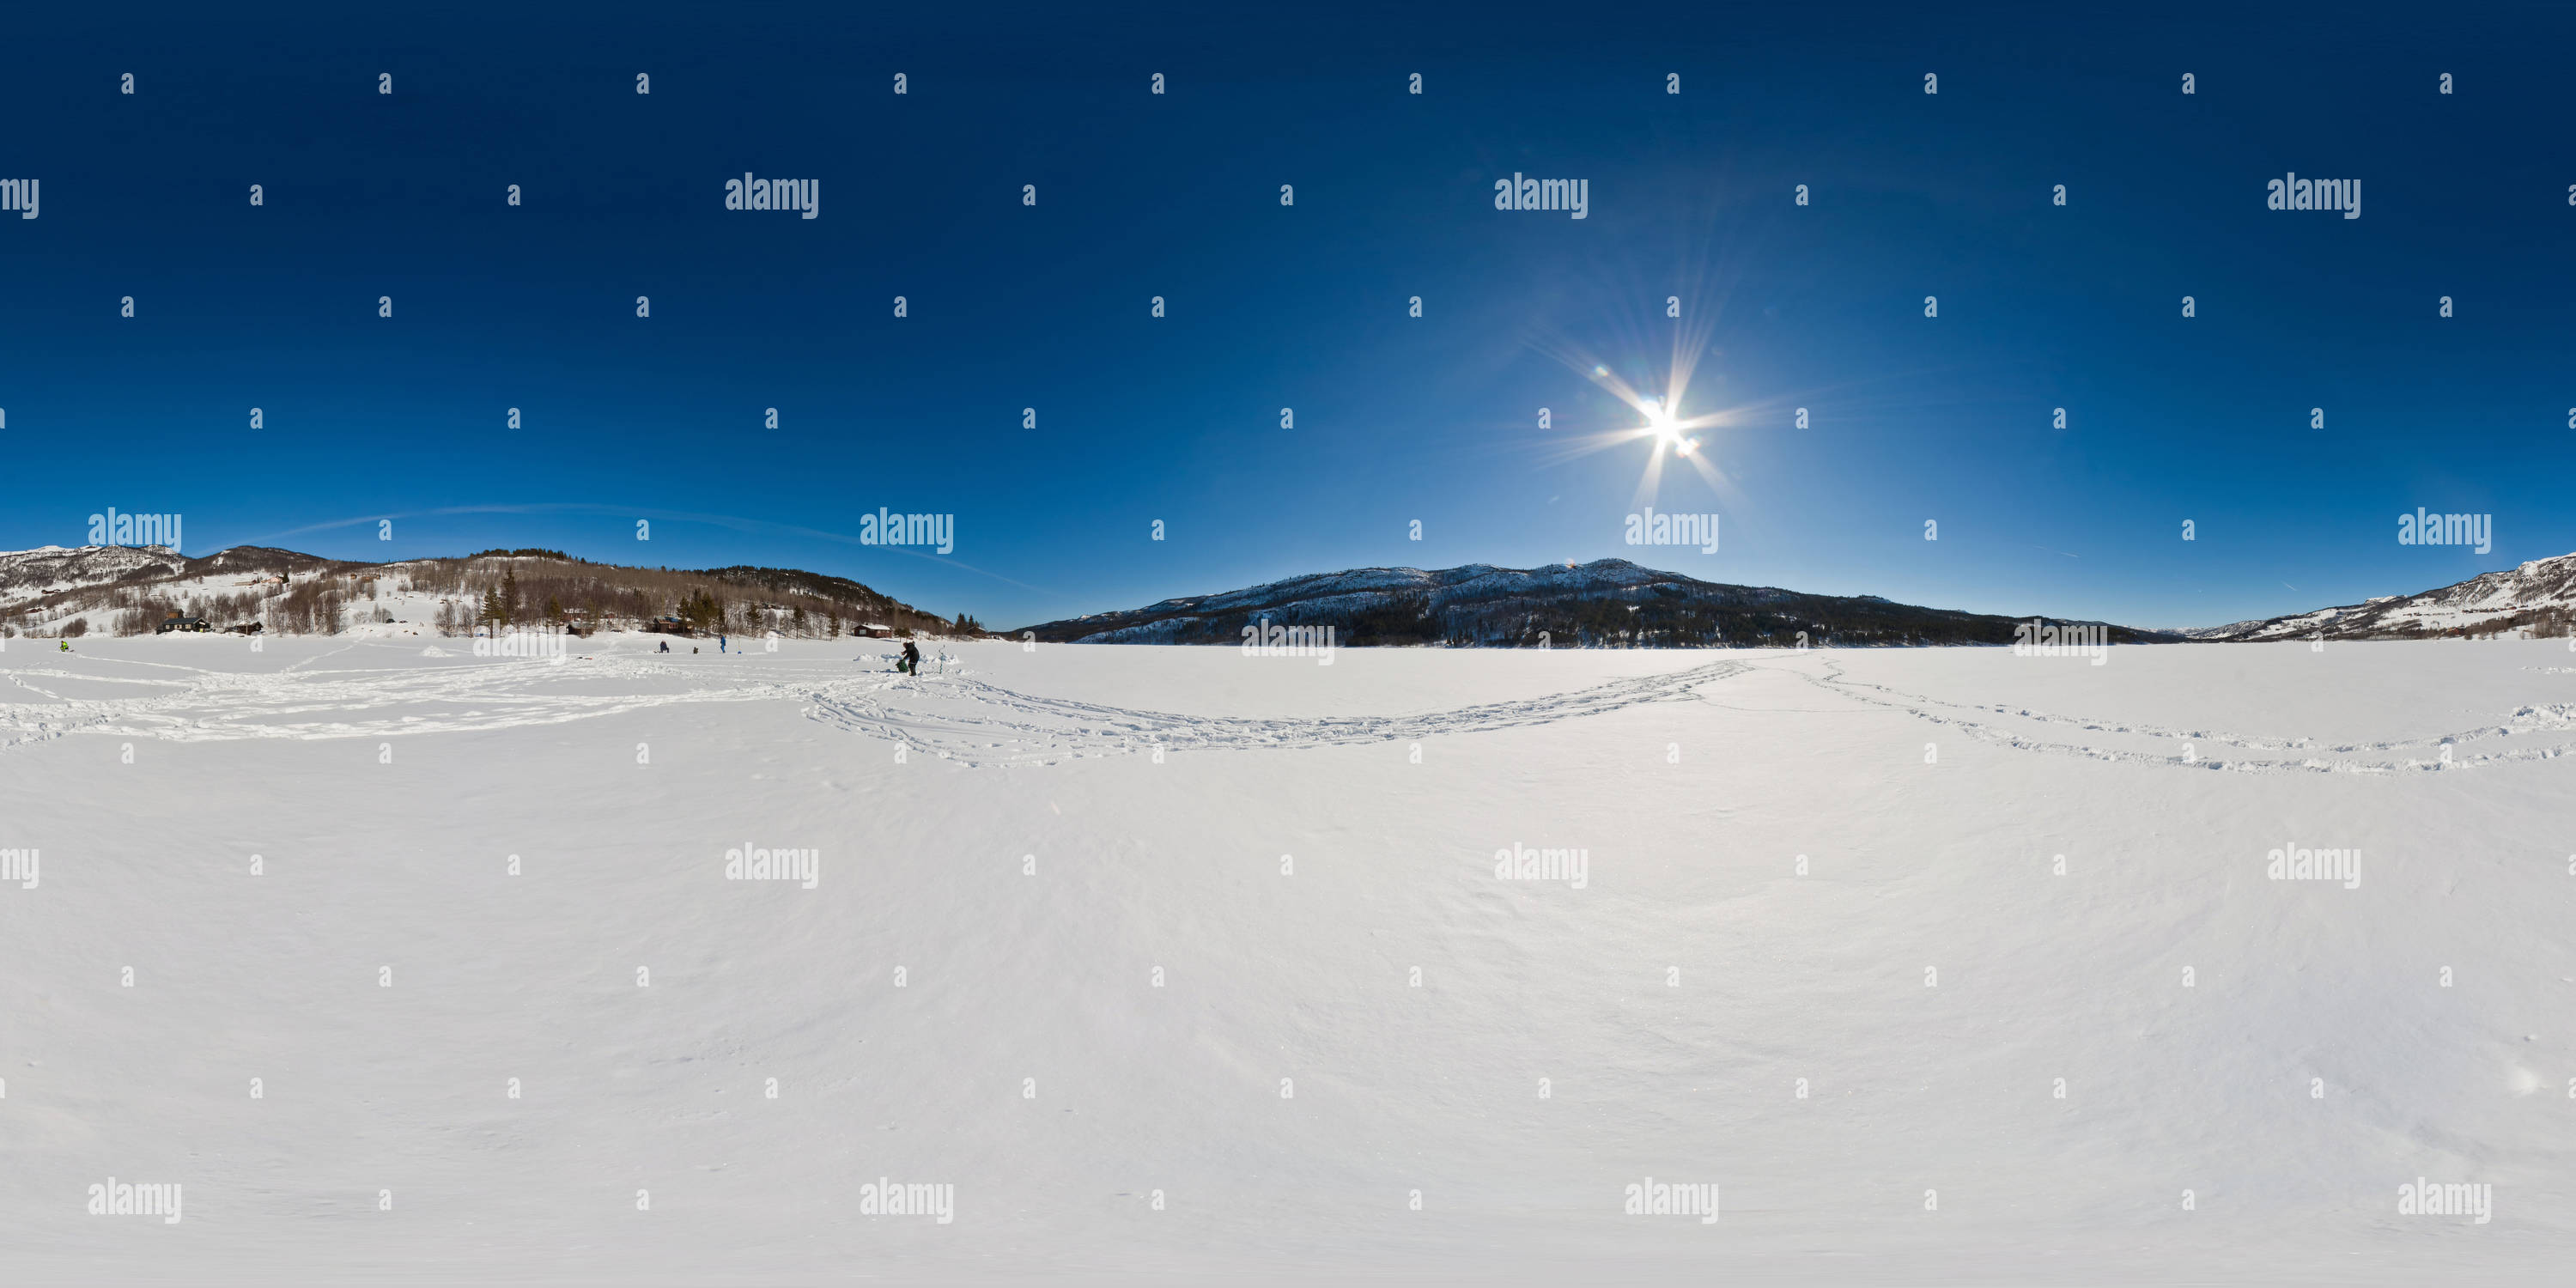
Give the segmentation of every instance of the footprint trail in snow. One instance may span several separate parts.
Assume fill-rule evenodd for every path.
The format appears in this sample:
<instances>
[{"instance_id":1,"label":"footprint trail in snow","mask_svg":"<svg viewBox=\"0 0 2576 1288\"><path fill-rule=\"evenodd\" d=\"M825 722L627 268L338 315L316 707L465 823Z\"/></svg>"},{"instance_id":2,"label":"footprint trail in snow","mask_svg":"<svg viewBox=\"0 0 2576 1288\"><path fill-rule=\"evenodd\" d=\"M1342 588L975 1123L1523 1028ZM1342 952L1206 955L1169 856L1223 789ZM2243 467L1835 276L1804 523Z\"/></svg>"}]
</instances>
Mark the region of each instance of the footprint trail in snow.
<instances>
[{"instance_id":1,"label":"footprint trail in snow","mask_svg":"<svg viewBox=\"0 0 2576 1288\"><path fill-rule=\"evenodd\" d=\"M273 670L239 671L153 661L47 658L37 665L0 668L0 749L82 733L183 742L412 736L556 724L697 703L791 702L823 725L970 767L1033 765L1133 754L1345 746L1477 733L1579 719L1649 703L1692 700L1703 687L1758 671L1782 671L1833 695L2013 751L2138 765L2240 772L2383 773L2467 768L2576 755L2576 737L2551 741L2534 735L2576 735L2576 703L2525 703L2495 722L2435 733L2334 741L2052 713L2021 705L1953 701L1850 678L1831 657L1725 658L1667 673L1627 677L1551 695L1412 713L1314 717L1247 717L1151 711L1020 692L958 672L904 680L882 670L852 674L844 662L763 667L747 671L610 654L550 660L459 658L371 667L330 666L352 650L342 649Z\"/></svg>"}]
</instances>

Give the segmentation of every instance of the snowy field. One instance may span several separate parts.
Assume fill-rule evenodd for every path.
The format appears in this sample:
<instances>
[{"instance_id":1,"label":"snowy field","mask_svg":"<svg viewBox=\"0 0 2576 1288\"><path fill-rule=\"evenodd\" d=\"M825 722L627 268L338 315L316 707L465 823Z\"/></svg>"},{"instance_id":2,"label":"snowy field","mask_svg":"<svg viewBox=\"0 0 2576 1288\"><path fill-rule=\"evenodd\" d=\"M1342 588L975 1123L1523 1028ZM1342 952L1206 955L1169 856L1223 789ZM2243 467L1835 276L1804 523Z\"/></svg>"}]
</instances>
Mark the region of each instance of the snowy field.
<instances>
[{"instance_id":1,"label":"snowy field","mask_svg":"<svg viewBox=\"0 0 2576 1288\"><path fill-rule=\"evenodd\" d=\"M2093 661L1990 649L1785 652L1338 651L1329 663L1216 649L951 644L945 672L897 678L885 640L662 656L633 636L581 641L565 661L475 658L465 640L169 638L7 641L0 669L0 862L0 970L0 1281L1006 1281L1042 1275L1167 1282L2563 1282L2576 1235L2576 655L2559 642L2124 647ZM88 1211L108 1179L180 1187L181 1219ZM2477 1185L2486 1216L2401 1212L2401 1185ZM1627 1212L1630 1188L1718 1200L1718 1217ZM749 849L791 879L728 879L728 852ZM879 1214L881 1178L945 1214Z\"/></svg>"}]
</instances>

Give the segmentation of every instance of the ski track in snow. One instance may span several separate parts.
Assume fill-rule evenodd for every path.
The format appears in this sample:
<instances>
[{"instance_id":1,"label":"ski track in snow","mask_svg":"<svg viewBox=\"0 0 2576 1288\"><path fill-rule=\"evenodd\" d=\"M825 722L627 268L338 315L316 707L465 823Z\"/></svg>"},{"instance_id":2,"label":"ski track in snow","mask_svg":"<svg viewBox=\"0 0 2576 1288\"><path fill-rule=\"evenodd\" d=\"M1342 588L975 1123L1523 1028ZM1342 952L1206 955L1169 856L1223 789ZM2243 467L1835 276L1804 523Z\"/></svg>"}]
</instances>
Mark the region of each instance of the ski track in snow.
<instances>
[{"instance_id":1,"label":"ski track in snow","mask_svg":"<svg viewBox=\"0 0 2576 1288\"><path fill-rule=\"evenodd\" d=\"M2540 732L2576 730L2576 703L2532 704L2517 708L2505 723L2413 738L2323 743L2313 739L2237 734L2206 727L2192 728L2054 714L2023 706L1956 703L1844 677L1841 667L1828 659L1826 675L1802 677L1841 696L1906 713L1932 724L1956 729L1983 742L2029 752L2132 764L2245 773L2372 773L2455 770L2498 764L2553 759L2576 752L2576 742L2469 752L2472 743ZM2166 740L2176 744L2172 751L2156 752L2049 740L2005 729L1987 716L2103 735ZM2210 756L2205 749L2213 744L2249 754L2231 759ZM2180 744L2191 744L2194 758L2186 761ZM2445 745L2455 748L2450 762L2440 758ZM2423 755L2388 755L2421 751Z\"/></svg>"},{"instance_id":2,"label":"ski track in snow","mask_svg":"<svg viewBox=\"0 0 2576 1288\"><path fill-rule=\"evenodd\" d=\"M1399 741L1550 723L1651 702L1685 700L1697 686L1749 670L1742 662L1721 661L1667 674L1626 678L1566 693L1424 713L1320 718L1194 716L1111 707L1069 699L1031 696L962 677L913 689L881 687L849 696L818 692L809 715L835 727L892 741L971 766L1056 763L1063 760L1145 753L1158 746L1171 751L1311 748ZM928 702L904 706L917 695Z\"/></svg>"},{"instance_id":3,"label":"ski track in snow","mask_svg":"<svg viewBox=\"0 0 2576 1288\"><path fill-rule=\"evenodd\" d=\"M1346 746L1478 733L1581 718L1654 702L1693 700L1701 687L1758 670L1786 672L1843 699L1892 711L2015 751L2128 764L2238 772L2380 773L2472 768L2576 754L2576 742L2526 746L2481 745L2545 732L2576 732L2576 703L2525 704L2502 722L2434 735L2337 743L2051 713L2023 706L1956 702L1848 678L1836 661L1821 658L1823 670L1726 660L1539 697L1406 714L1327 717L1202 716L1126 708L1018 692L956 672L909 679L880 671L758 678L627 657L459 662L434 666L324 669L345 648L260 674L156 662L118 662L127 673L93 674L53 665L0 669L11 686L39 700L0 703L0 750L77 733L183 742L389 737L559 724L653 708L708 702L792 702L821 724L969 767L1031 765L1144 753ZM131 696L72 696L66 692L104 687L138 690Z\"/></svg>"},{"instance_id":4,"label":"ski track in snow","mask_svg":"<svg viewBox=\"0 0 2576 1288\"><path fill-rule=\"evenodd\" d=\"M186 742L262 739L341 739L465 732L562 723L662 706L703 702L795 702L820 723L972 767L1031 764L1148 752L1152 747L1194 751L1351 745L1551 723L1649 702L1684 699L1695 686L1741 673L1745 665L1724 660L1665 675L1632 677L1562 694L1417 714L1311 718L1198 716L1139 710L1021 693L954 672L909 679L886 672L723 684L721 675L631 659L579 658L560 665L519 659L436 666L329 670L312 665L337 654L307 659L275 673L241 673L165 663L128 663L138 674L94 674L47 666L1 670L11 684L41 701L0 702L0 749L80 733ZM600 680L674 680L693 686L675 691L610 693L567 691ZM105 685L144 690L135 696L75 697L64 691Z\"/></svg>"},{"instance_id":5,"label":"ski track in snow","mask_svg":"<svg viewBox=\"0 0 2576 1288\"><path fill-rule=\"evenodd\" d=\"M472 731L554 724L679 703L779 700L797 697L795 687L776 683L609 694L564 691L573 683L613 679L671 678L700 683L706 677L674 667L625 659L583 659L562 664L520 659L444 666L325 670L318 667L337 653L299 660L276 672L250 673L153 662L118 662L140 674L95 674L45 667L0 670L13 686L44 701L0 703L0 749L80 733L181 742L357 738ZM145 690L135 697L76 697L57 689L119 686Z\"/></svg>"}]
</instances>

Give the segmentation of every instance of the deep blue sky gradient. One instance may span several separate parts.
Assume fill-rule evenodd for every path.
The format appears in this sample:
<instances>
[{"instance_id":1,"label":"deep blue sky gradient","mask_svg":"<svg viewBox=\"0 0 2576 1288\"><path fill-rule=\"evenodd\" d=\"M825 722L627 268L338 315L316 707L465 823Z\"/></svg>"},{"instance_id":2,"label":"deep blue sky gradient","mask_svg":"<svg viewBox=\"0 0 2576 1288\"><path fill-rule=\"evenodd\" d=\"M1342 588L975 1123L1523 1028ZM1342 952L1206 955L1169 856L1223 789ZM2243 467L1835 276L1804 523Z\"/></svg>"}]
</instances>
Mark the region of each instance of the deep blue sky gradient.
<instances>
[{"instance_id":1,"label":"deep blue sky gradient","mask_svg":"<svg viewBox=\"0 0 2576 1288\"><path fill-rule=\"evenodd\" d=\"M39 219L0 218L0 396L8 461L0 548L79 543L100 509L184 512L188 553L253 542L366 560L542 544L617 563L795 565L852 576L928 609L1008 626L1339 567L1628 558L1709 578L1964 608L2196 626L2416 590L2576 548L2576 205L2575 20L2564 6L2135 9L1720 6L1139 8L648 4L16 11L0 54L0 176L42 180ZM1559 355L1587 354L1642 386L1660 386L1677 331L1662 302L1677 293L1704 355L1684 412L1738 409L1744 423L1702 434L1727 487L1667 468L1655 505L1725 515L1720 552L1623 546L1646 449L1568 453L1587 434L1638 422ZM858 514L878 508L956 513L958 548L946 559L857 545ZM821 217L724 211L722 181L743 172L821 180ZM1515 172L1590 180L1590 218L1493 210L1492 181ZM2491 553L2397 545L2395 516L2418 507L2495 515ZM2265 210L2264 181L2287 172L2362 180L2363 217Z\"/></svg>"}]
</instances>

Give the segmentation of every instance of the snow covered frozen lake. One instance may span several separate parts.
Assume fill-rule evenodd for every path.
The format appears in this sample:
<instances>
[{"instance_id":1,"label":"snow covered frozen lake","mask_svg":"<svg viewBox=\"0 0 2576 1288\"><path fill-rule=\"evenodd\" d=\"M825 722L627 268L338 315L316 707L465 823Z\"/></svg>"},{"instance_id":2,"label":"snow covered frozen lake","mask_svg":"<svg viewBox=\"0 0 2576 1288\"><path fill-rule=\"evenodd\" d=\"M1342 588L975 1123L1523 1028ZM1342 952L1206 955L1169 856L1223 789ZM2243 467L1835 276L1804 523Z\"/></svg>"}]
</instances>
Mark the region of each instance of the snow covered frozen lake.
<instances>
[{"instance_id":1,"label":"snow covered frozen lake","mask_svg":"<svg viewBox=\"0 0 2576 1288\"><path fill-rule=\"evenodd\" d=\"M1325 660L1186 648L949 644L945 671L897 678L887 640L663 654L627 635L552 660L474 657L466 640L186 638L8 642L0 661L0 1265L9 1281L574 1278L779 1283L862 1277L1297 1282L1364 1274L1478 1282L2539 1281L2562 1273L2576 1222L2576 657L2562 641L2112 647L2101 661L1987 649L1726 652L1342 650ZM93 1186L177 1186L179 1218L89 1214Z\"/></svg>"}]
</instances>

